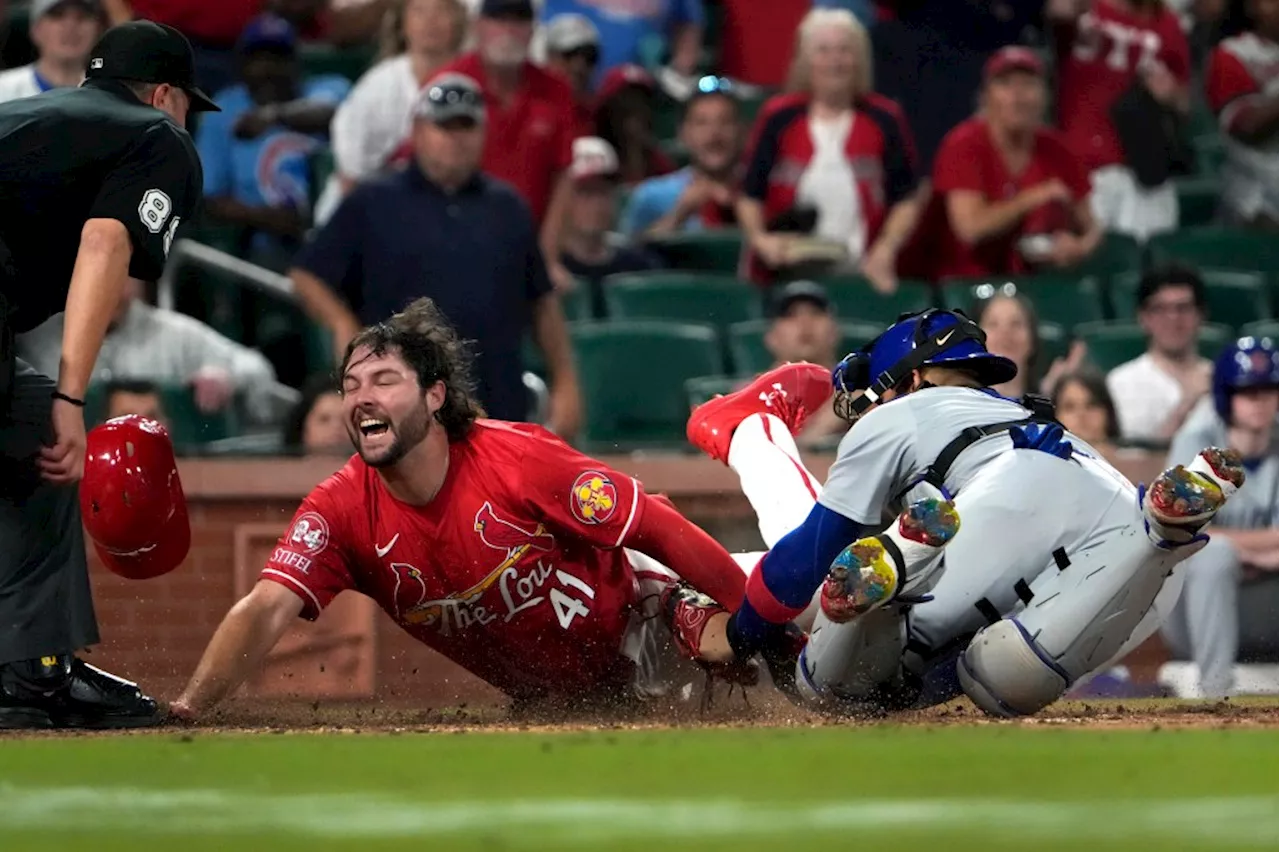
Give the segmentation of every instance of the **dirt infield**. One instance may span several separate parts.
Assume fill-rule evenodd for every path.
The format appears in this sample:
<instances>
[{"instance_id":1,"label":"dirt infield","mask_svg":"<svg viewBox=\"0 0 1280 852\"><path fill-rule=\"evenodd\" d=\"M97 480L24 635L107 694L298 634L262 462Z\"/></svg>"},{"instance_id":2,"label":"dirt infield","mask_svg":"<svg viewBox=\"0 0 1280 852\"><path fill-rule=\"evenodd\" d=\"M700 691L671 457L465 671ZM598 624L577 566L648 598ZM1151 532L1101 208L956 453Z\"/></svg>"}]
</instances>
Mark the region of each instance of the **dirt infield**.
<instances>
[{"instance_id":1,"label":"dirt infield","mask_svg":"<svg viewBox=\"0 0 1280 852\"><path fill-rule=\"evenodd\" d=\"M627 713L555 714L544 712L517 715L495 708L424 711L400 707L384 708L375 705L285 701L236 701L204 721L193 724L167 723L161 727L130 732L0 732L0 740L6 736L81 736L225 733L367 733L572 732L683 727L826 727L844 725L897 725L928 727L1003 725L1097 729L1175 730L1180 729L1275 729L1280 723L1280 707L1274 697L1208 702L1157 699L1074 701L1060 703L1033 717L1015 721L995 720L984 715L967 701L956 701L937 707L857 719L825 717L772 701L747 704L737 694L705 712L667 707Z\"/></svg>"}]
</instances>

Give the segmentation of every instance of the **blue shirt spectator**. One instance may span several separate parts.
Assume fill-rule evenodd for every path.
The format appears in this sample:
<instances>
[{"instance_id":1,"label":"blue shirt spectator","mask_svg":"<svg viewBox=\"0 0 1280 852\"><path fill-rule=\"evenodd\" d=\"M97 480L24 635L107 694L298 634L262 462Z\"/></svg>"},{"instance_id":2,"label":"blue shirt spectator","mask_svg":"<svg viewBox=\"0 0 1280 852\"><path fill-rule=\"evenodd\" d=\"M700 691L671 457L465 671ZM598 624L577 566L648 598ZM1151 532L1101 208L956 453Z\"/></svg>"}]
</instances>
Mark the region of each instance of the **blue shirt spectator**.
<instances>
[{"instance_id":1,"label":"blue shirt spectator","mask_svg":"<svg viewBox=\"0 0 1280 852\"><path fill-rule=\"evenodd\" d=\"M544 0L540 19L545 22L560 14L580 14L589 19L596 27L600 35L600 58L593 83L597 84L609 69L628 62L652 68L658 64L661 56L669 50L671 67L684 74L692 74L696 67L705 17L702 0L648 0L639 4L633 0Z\"/></svg>"},{"instance_id":2,"label":"blue shirt spectator","mask_svg":"<svg viewBox=\"0 0 1280 852\"><path fill-rule=\"evenodd\" d=\"M332 114L351 88L347 78L330 74L302 79L296 55L296 37L289 23L268 14L252 21L238 46L242 82L219 92L215 98L222 110L204 115L197 133L197 145L204 168L204 191L213 218L230 224L243 225L255 232L250 250L252 260L280 270L309 224L313 191L309 161L312 155L326 144Z\"/></svg>"},{"instance_id":3,"label":"blue shirt spectator","mask_svg":"<svg viewBox=\"0 0 1280 852\"><path fill-rule=\"evenodd\" d=\"M637 186L630 196L621 216L620 232L631 235L642 234L674 207L693 179L694 173L692 167L685 167L675 172L646 180ZM690 215L684 222L683 231L701 231L705 226L700 215Z\"/></svg>"}]
</instances>

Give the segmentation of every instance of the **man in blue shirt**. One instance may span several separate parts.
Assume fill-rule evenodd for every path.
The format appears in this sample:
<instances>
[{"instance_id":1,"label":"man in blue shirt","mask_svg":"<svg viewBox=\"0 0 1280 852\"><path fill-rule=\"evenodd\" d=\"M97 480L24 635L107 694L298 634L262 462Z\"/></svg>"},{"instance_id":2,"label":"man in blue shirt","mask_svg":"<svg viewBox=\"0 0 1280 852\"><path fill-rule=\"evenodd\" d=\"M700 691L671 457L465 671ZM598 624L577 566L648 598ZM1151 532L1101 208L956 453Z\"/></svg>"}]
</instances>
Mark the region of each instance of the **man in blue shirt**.
<instances>
[{"instance_id":1,"label":"man in blue shirt","mask_svg":"<svg viewBox=\"0 0 1280 852\"><path fill-rule=\"evenodd\" d=\"M326 142L333 113L351 88L348 79L334 74L302 79L297 54L297 36L291 24L276 15L265 14L248 23L237 47L242 82L218 93L214 98L223 110L203 120L196 138L205 171L204 189L210 216L222 222L247 227L254 234L249 250L250 260L275 269L283 269L297 248L310 222L311 178L308 158Z\"/></svg>"},{"instance_id":2,"label":"man in blue shirt","mask_svg":"<svg viewBox=\"0 0 1280 852\"><path fill-rule=\"evenodd\" d=\"M640 3L630 0L544 0L540 17L544 23L561 14L576 14L584 16L594 24L600 35L600 59L595 72L595 85L613 67L629 63L652 67L664 52L670 55L669 66L680 75L692 75L696 70L700 56L702 32L705 18L702 0L650 0Z\"/></svg>"},{"instance_id":3,"label":"man in blue shirt","mask_svg":"<svg viewBox=\"0 0 1280 852\"><path fill-rule=\"evenodd\" d=\"M631 195L621 217L620 230L629 237L656 236L674 232L700 230L704 228L733 226L736 222L734 208L743 135L738 102L727 82L712 76L700 81L687 102L680 129L680 139L689 153L690 165L670 174L651 178L639 184Z\"/></svg>"},{"instance_id":4,"label":"man in blue shirt","mask_svg":"<svg viewBox=\"0 0 1280 852\"><path fill-rule=\"evenodd\" d=\"M429 82L415 108L413 134L414 159L403 171L361 184L348 195L313 241L301 252L289 274L306 311L331 332L339 356L360 328L383 320L420 296L430 296L476 353L477 393L489 417L507 420L526 420L530 408L522 380L522 339L530 328L545 357L551 383L549 428L566 438L577 430L581 415L576 379L561 305L552 290L531 211L512 187L478 171L485 135L485 107L478 83L462 74L446 73Z\"/></svg>"}]
</instances>

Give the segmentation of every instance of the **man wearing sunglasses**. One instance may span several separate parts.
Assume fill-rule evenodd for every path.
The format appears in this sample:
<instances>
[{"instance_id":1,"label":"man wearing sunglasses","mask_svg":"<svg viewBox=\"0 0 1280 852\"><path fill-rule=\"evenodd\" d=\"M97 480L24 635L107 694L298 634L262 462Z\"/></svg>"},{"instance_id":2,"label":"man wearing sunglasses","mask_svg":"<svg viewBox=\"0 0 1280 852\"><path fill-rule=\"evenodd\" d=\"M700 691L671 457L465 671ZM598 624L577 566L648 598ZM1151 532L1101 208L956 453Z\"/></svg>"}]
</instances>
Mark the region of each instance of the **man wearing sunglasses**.
<instances>
[{"instance_id":1,"label":"man wearing sunglasses","mask_svg":"<svg viewBox=\"0 0 1280 852\"><path fill-rule=\"evenodd\" d=\"M684 169L641 182L632 194L622 217L621 230L629 236L655 236L676 232L735 226L734 205L736 201L743 136L738 97L731 83L723 78L708 76L698 80L685 106L678 136L689 154L690 162Z\"/></svg>"}]
</instances>

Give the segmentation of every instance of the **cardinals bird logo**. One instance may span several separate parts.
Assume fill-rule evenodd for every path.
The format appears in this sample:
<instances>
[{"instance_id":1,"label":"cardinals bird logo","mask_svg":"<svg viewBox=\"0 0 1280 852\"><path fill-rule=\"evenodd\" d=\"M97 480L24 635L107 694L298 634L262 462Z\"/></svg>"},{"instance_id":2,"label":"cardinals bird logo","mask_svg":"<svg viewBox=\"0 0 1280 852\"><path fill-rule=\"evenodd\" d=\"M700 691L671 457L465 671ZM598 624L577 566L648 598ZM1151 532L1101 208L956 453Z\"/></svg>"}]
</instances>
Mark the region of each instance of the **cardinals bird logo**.
<instances>
[{"instance_id":1,"label":"cardinals bird logo","mask_svg":"<svg viewBox=\"0 0 1280 852\"><path fill-rule=\"evenodd\" d=\"M531 551L546 553L555 549L555 538L539 523L532 531L524 529L511 522L498 517L487 500L476 513L473 527L486 546L503 552L505 556L499 564L471 587L460 593L452 595L443 600L429 601L407 612L404 619L408 623L432 624L437 620L445 605L472 604L499 580L504 571L519 562Z\"/></svg>"}]
</instances>

